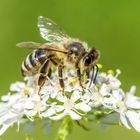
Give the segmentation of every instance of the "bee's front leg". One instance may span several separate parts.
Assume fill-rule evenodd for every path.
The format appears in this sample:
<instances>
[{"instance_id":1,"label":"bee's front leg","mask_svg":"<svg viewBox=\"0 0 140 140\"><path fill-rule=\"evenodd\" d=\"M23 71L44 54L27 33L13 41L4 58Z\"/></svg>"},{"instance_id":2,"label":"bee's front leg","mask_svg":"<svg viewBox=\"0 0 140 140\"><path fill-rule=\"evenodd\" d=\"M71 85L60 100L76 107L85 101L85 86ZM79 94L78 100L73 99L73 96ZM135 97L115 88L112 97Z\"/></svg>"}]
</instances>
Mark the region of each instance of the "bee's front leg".
<instances>
[{"instance_id":1,"label":"bee's front leg","mask_svg":"<svg viewBox=\"0 0 140 140\"><path fill-rule=\"evenodd\" d=\"M79 67L77 69L77 75L79 82L80 85L83 89L83 87L81 79L82 75L81 77L81 71Z\"/></svg>"},{"instance_id":2,"label":"bee's front leg","mask_svg":"<svg viewBox=\"0 0 140 140\"><path fill-rule=\"evenodd\" d=\"M90 68L88 67L85 72L86 74L86 79L85 83L88 83L90 80Z\"/></svg>"},{"instance_id":3,"label":"bee's front leg","mask_svg":"<svg viewBox=\"0 0 140 140\"><path fill-rule=\"evenodd\" d=\"M64 92L64 86L63 73L63 66L59 65L61 66L58 66L58 72L59 82L62 89L63 94Z\"/></svg>"}]
</instances>

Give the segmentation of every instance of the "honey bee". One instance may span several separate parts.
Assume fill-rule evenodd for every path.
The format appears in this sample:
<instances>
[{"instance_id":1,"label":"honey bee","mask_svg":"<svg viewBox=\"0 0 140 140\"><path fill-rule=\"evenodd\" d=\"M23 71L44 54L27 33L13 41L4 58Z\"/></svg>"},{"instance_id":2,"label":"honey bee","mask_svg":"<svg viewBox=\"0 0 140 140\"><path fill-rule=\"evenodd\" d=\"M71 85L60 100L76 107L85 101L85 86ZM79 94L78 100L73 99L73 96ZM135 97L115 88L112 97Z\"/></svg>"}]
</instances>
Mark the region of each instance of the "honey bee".
<instances>
[{"instance_id":1,"label":"honey bee","mask_svg":"<svg viewBox=\"0 0 140 140\"><path fill-rule=\"evenodd\" d=\"M82 77L81 69L85 69L84 70L87 76L91 78L90 86L92 83L95 83L98 70L98 68L96 64L96 62L99 58L100 54L99 51L94 48L89 49L86 43L79 40L80 39L75 39L68 36L56 23L49 19L45 17L40 16L39 18L38 16L38 26L41 36L48 42L43 44L34 42L26 42L18 43L17 46L20 47L28 48L32 48L33 50L26 58L23 62L21 68L21 73L24 77L27 76L33 76L39 74L37 81L37 85L41 88L43 87L45 83L51 75L52 71L52 66L56 66L58 70L58 77L60 85L60 86L64 92L64 90L63 71L64 68L73 69L75 68L77 72L77 76L80 84L82 88L81 75ZM89 76L92 69L93 72L91 77ZM94 73L95 68L96 66L96 73Z\"/></svg>"}]
</instances>

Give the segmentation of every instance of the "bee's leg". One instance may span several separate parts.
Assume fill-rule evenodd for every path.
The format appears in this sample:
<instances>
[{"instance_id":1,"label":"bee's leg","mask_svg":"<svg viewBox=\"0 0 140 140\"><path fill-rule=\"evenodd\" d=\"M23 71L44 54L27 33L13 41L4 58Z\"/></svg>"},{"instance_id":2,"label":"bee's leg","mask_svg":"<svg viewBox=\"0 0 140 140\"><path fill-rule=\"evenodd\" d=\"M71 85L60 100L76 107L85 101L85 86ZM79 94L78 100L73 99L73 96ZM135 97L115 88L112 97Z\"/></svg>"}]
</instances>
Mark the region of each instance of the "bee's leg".
<instances>
[{"instance_id":1,"label":"bee's leg","mask_svg":"<svg viewBox=\"0 0 140 140\"><path fill-rule=\"evenodd\" d=\"M64 87L63 74L63 66L58 66L58 72L59 82L62 89L63 94L64 92Z\"/></svg>"},{"instance_id":2,"label":"bee's leg","mask_svg":"<svg viewBox=\"0 0 140 140\"><path fill-rule=\"evenodd\" d=\"M81 72L79 66L77 69L77 75L79 82L80 86L83 88L82 82L81 79Z\"/></svg>"},{"instance_id":3,"label":"bee's leg","mask_svg":"<svg viewBox=\"0 0 140 140\"><path fill-rule=\"evenodd\" d=\"M62 93L64 94L64 87L63 74L63 65L61 64L62 65L58 65L58 61L57 63L56 60L51 58L51 62L56 66L58 66L58 73L59 83L62 89Z\"/></svg>"},{"instance_id":4,"label":"bee's leg","mask_svg":"<svg viewBox=\"0 0 140 140\"><path fill-rule=\"evenodd\" d=\"M50 78L52 74L52 70L53 69L49 68L48 75L46 75Z\"/></svg>"},{"instance_id":5,"label":"bee's leg","mask_svg":"<svg viewBox=\"0 0 140 140\"><path fill-rule=\"evenodd\" d=\"M90 69L88 67L85 72L86 72L86 76L87 80L86 79L85 83L88 83L90 78Z\"/></svg>"},{"instance_id":6,"label":"bee's leg","mask_svg":"<svg viewBox=\"0 0 140 140\"><path fill-rule=\"evenodd\" d=\"M98 67L95 63L94 67L96 67L96 71L95 74L93 81L94 85L96 82L96 80L98 72ZM93 70L94 72L94 69Z\"/></svg>"},{"instance_id":7,"label":"bee's leg","mask_svg":"<svg viewBox=\"0 0 140 140\"><path fill-rule=\"evenodd\" d=\"M50 75L50 71L49 62L51 60L47 60L42 67L40 71L40 74L38 80L39 91L38 91L39 93L41 89L44 85L47 79L47 77L51 76Z\"/></svg>"},{"instance_id":8,"label":"bee's leg","mask_svg":"<svg viewBox=\"0 0 140 140\"><path fill-rule=\"evenodd\" d=\"M42 88L45 83L45 82L47 79L47 77L41 73L39 76L38 81L38 85L39 87L37 91L39 94Z\"/></svg>"},{"instance_id":9,"label":"bee's leg","mask_svg":"<svg viewBox=\"0 0 140 140\"><path fill-rule=\"evenodd\" d=\"M92 72L91 78L89 86L90 88L92 84L92 81L94 84L93 80L94 82L94 67L93 65Z\"/></svg>"}]
</instances>

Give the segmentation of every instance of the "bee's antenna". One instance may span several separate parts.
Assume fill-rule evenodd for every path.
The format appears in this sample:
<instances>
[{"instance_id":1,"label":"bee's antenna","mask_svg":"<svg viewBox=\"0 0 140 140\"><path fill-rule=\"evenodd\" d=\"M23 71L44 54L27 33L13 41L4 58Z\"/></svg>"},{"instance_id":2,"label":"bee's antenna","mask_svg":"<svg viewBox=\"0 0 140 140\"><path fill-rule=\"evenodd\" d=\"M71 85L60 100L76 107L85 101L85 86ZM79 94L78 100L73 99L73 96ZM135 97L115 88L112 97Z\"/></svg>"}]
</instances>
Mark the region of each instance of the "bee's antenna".
<instances>
[{"instance_id":1,"label":"bee's antenna","mask_svg":"<svg viewBox=\"0 0 140 140\"><path fill-rule=\"evenodd\" d=\"M98 67L95 63L96 69L96 71L95 76L93 82L95 84L98 72Z\"/></svg>"},{"instance_id":2,"label":"bee's antenna","mask_svg":"<svg viewBox=\"0 0 140 140\"><path fill-rule=\"evenodd\" d=\"M92 69L93 70L90 83L89 87L91 87L92 82L95 84L98 72L98 66L95 64ZM96 67L95 77L94 75L94 67Z\"/></svg>"}]
</instances>

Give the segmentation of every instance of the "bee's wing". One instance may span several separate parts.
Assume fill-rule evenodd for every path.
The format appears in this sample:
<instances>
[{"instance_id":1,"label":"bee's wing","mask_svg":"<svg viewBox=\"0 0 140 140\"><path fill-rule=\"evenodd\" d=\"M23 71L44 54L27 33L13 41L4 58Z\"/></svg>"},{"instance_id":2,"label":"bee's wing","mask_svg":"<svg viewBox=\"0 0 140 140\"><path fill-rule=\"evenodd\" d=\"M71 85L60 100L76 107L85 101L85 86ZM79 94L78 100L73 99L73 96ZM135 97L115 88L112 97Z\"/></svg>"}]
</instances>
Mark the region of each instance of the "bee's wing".
<instances>
[{"instance_id":1,"label":"bee's wing","mask_svg":"<svg viewBox=\"0 0 140 140\"><path fill-rule=\"evenodd\" d=\"M22 42L15 45L21 48L25 48L34 49L40 48L41 49L46 49L47 50L59 52L67 54L69 52L62 50L51 47L52 48L46 48L46 45L44 44L42 44L34 42Z\"/></svg>"},{"instance_id":2,"label":"bee's wing","mask_svg":"<svg viewBox=\"0 0 140 140\"><path fill-rule=\"evenodd\" d=\"M34 42L28 41L30 42L22 42L15 45L21 48L30 48L35 49L40 47L42 45L39 43Z\"/></svg>"},{"instance_id":3,"label":"bee's wing","mask_svg":"<svg viewBox=\"0 0 140 140\"><path fill-rule=\"evenodd\" d=\"M44 38L46 41L51 42L60 42L64 40L65 39L69 38L69 36L65 33L64 32L57 24L48 18L41 16L39 16L38 19L38 25L40 32L40 33L43 39Z\"/></svg>"}]
</instances>

